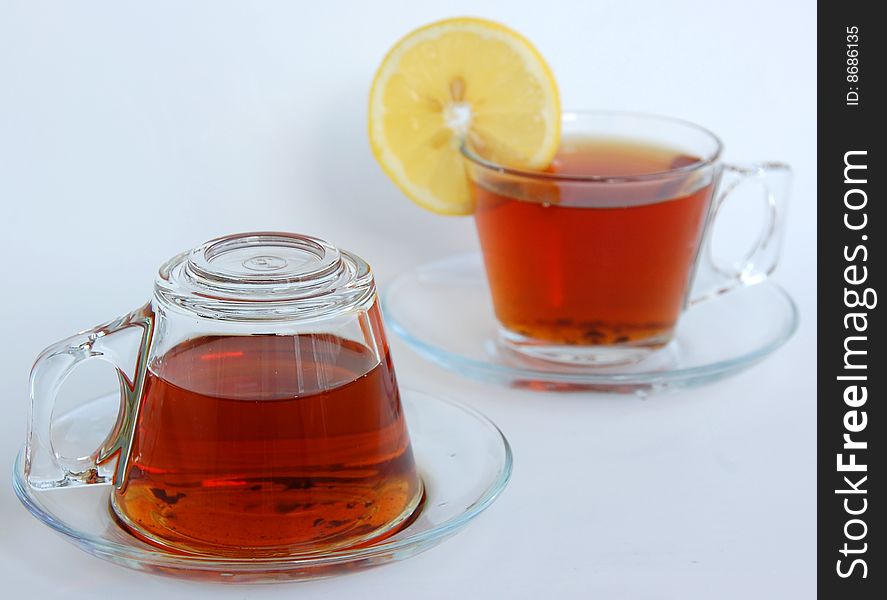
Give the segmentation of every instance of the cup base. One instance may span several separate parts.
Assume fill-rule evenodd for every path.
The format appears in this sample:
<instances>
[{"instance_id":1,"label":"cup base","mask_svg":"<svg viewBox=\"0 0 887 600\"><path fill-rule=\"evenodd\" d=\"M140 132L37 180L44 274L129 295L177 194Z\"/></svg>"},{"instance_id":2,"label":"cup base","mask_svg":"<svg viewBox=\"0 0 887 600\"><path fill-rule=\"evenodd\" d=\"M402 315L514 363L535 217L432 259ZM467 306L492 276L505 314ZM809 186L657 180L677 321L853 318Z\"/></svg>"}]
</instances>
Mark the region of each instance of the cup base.
<instances>
[{"instance_id":1,"label":"cup base","mask_svg":"<svg viewBox=\"0 0 887 600\"><path fill-rule=\"evenodd\" d=\"M671 333L631 343L606 345L590 345L558 344L548 341L527 337L509 330L500 325L498 329L500 343L507 349L525 357L557 364L590 367L598 366L605 367L635 364L642 361L658 350L666 346L671 339Z\"/></svg>"},{"instance_id":2,"label":"cup base","mask_svg":"<svg viewBox=\"0 0 887 600\"><path fill-rule=\"evenodd\" d=\"M118 506L111 493L109 508L113 521L125 532L141 541L174 554L226 558L310 557L359 548L385 540L411 524L422 512L426 498L424 482L420 479L419 490L399 515L394 519L382 526L358 536L338 536L332 539L308 542L294 540L288 544L253 546L237 544L226 546L181 536L175 541L164 539L130 519Z\"/></svg>"}]
</instances>

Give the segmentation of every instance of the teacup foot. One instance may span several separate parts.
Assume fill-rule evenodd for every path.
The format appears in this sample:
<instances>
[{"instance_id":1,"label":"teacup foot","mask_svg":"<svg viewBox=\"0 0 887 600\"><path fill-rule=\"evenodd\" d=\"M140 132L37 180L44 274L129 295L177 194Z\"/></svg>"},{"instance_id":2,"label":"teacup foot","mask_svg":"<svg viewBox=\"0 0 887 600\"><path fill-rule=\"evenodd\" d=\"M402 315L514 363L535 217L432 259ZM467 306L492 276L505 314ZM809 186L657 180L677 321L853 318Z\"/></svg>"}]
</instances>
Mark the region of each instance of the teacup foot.
<instances>
[{"instance_id":1,"label":"teacup foot","mask_svg":"<svg viewBox=\"0 0 887 600\"><path fill-rule=\"evenodd\" d=\"M670 336L663 336L633 343L602 345L589 345L559 344L524 336L500 326L498 330L499 340L502 347L523 357L564 365L571 365L587 367L606 367L632 365L643 361L666 346L670 340Z\"/></svg>"}]
</instances>

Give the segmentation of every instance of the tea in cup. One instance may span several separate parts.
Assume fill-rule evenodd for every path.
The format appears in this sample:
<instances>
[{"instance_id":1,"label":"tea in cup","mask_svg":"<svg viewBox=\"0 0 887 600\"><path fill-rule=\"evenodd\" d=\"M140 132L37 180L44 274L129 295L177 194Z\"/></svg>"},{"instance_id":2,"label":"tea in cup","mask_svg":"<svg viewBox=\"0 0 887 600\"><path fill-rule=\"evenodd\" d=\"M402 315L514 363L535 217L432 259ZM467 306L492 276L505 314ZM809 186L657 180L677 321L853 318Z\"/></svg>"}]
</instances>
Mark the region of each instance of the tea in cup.
<instances>
[{"instance_id":1,"label":"tea in cup","mask_svg":"<svg viewBox=\"0 0 887 600\"><path fill-rule=\"evenodd\" d=\"M469 140L461 147L475 205L474 214L501 339L506 346L526 356L560 363L606 365L635 362L667 344L673 337L681 312L688 304L762 280L775 267L784 226L784 205L790 170L783 164L765 163L741 168L721 163L722 144L717 137L701 127L675 119L609 112L583 112L563 114L561 145L552 165L545 171L522 170L490 162ZM711 258L708 240L717 210L732 190L745 183L762 183L768 212L766 227L746 258L734 264L721 266Z\"/></svg>"},{"instance_id":2,"label":"tea in cup","mask_svg":"<svg viewBox=\"0 0 887 600\"><path fill-rule=\"evenodd\" d=\"M218 238L170 260L160 268L151 302L127 316L49 347L37 360L31 375L32 413L25 467L30 485L45 488L112 482L111 506L120 525L142 540L178 552L231 557L311 555L364 544L392 534L417 511L424 492L415 466L370 267L357 256L313 237L284 233L249 233ZM59 384L81 362L97 356L117 366L121 387L121 408L116 426L101 447L88 458L65 458L52 449L51 412ZM125 331L140 332L137 356L125 356L117 344Z\"/></svg>"}]
</instances>

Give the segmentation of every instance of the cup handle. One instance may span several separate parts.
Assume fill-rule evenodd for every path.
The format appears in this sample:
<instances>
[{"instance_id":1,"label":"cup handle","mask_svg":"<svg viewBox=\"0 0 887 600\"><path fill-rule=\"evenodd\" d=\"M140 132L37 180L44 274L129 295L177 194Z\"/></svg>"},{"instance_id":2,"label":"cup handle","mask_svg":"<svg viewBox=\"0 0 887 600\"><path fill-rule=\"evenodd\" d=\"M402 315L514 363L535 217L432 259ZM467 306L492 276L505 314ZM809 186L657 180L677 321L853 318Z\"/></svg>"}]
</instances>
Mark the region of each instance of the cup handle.
<instances>
[{"instance_id":1,"label":"cup handle","mask_svg":"<svg viewBox=\"0 0 887 600\"><path fill-rule=\"evenodd\" d=\"M25 455L25 473L30 486L41 489L112 483L119 487L123 483L139 401L144 383L148 354L153 334L154 315L149 304L129 314L51 345L40 354L31 370L29 429ZM90 359L106 360L116 368L120 387L120 409L115 425L99 448L86 457L65 457L52 446L52 418L58 392L61 385L77 366ZM121 344L123 336L116 335L132 328L141 328L142 334L134 368L130 359L131 350L124 352ZM108 464L115 453L118 457L115 466Z\"/></svg>"},{"instance_id":2,"label":"cup handle","mask_svg":"<svg viewBox=\"0 0 887 600\"><path fill-rule=\"evenodd\" d=\"M693 305L736 289L760 283L770 275L777 265L785 229L788 192L791 181L791 169L787 164L775 162L764 162L745 165L725 165L715 197L702 243L695 278L687 304ZM719 264L714 258L712 246L713 226L719 212L731 194L740 187L754 182L761 186L763 191L762 197L766 204L767 212L766 222L757 239L743 258L728 265Z\"/></svg>"}]
</instances>

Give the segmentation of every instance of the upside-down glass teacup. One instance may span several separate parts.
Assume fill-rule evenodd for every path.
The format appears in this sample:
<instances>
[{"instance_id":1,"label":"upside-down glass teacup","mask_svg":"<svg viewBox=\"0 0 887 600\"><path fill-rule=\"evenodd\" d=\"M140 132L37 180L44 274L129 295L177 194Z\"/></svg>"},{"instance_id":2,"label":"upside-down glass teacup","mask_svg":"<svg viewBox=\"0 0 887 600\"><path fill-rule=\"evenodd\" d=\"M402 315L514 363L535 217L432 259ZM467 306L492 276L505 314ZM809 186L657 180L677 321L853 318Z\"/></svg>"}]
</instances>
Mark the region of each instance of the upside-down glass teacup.
<instances>
[{"instance_id":1,"label":"upside-down glass teacup","mask_svg":"<svg viewBox=\"0 0 887 600\"><path fill-rule=\"evenodd\" d=\"M423 487L416 470L370 267L361 258L313 237L286 233L247 233L218 238L173 258L160 268L151 302L125 316L52 345L38 357L31 374L31 415L25 467L29 485L44 488L112 483L111 508L124 528L145 541L181 552L232 557L310 555L358 545L386 536L408 520L422 501ZM96 358L108 361L118 369L121 402L116 425L98 449L87 457L64 457L53 447L52 414L58 387L80 363ZM128 333L136 333L140 341L132 347Z\"/></svg>"},{"instance_id":2,"label":"upside-down glass teacup","mask_svg":"<svg viewBox=\"0 0 887 600\"><path fill-rule=\"evenodd\" d=\"M543 172L517 169L491 162L470 138L461 147L475 202L475 219L501 339L506 346L530 357L563 363L597 365L632 363L670 342L682 310L688 305L762 280L775 268L784 227L784 206L791 172L785 164L768 162L735 167L721 162L722 144L714 134L692 123L663 117L611 112L572 112L563 114L561 146L551 168ZM746 256L734 264L720 265L711 256L710 233L719 208L733 191L752 182L761 185L768 213L763 231Z\"/></svg>"}]
</instances>

